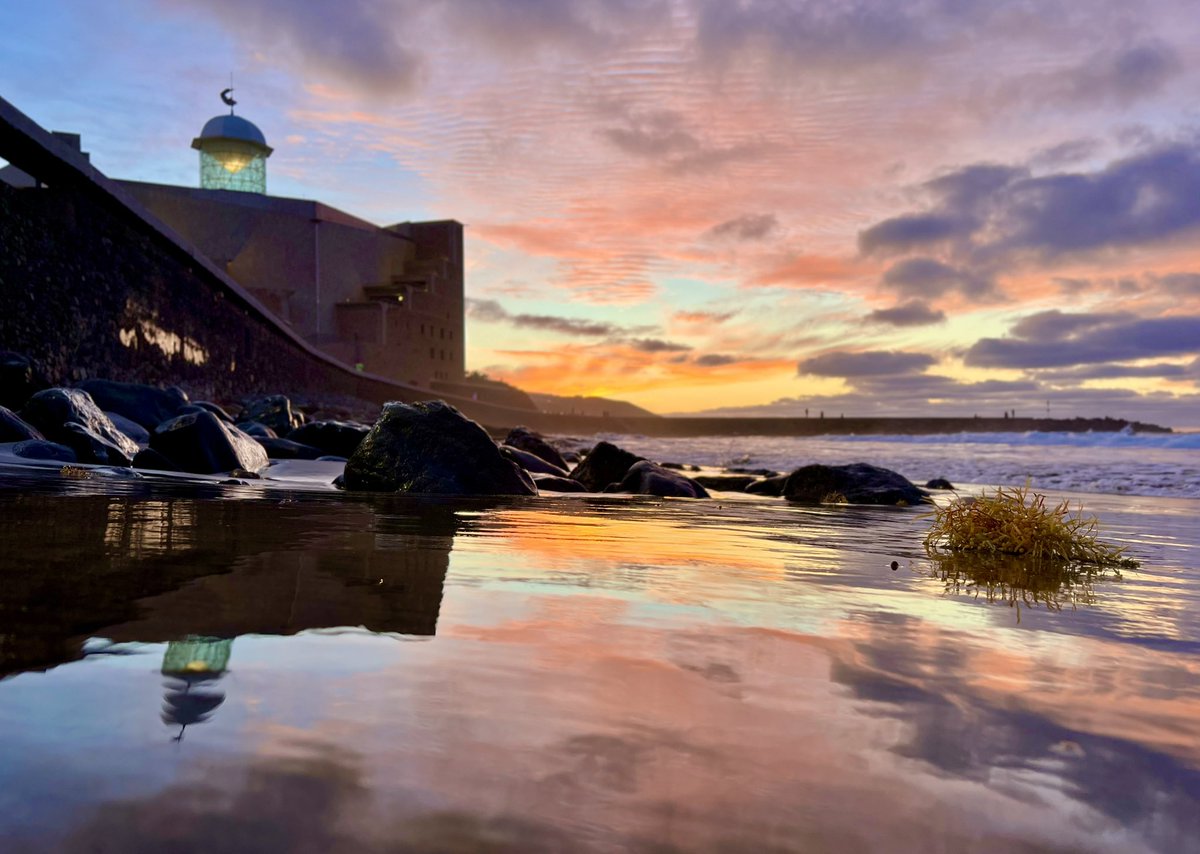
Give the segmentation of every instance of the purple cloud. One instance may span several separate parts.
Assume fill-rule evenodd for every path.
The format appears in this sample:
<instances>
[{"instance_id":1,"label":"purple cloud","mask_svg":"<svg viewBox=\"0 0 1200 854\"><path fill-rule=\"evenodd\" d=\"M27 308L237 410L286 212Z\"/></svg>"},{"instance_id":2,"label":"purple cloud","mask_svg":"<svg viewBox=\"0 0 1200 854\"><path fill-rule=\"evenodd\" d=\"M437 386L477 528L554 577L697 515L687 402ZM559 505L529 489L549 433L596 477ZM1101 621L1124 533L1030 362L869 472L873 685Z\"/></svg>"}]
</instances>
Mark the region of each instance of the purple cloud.
<instances>
[{"instance_id":1,"label":"purple cloud","mask_svg":"<svg viewBox=\"0 0 1200 854\"><path fill-rule=\"evenodd\" d=\"M946 318L944 311L932 309L926 302L918 300L913 300L889 309L881 309L871 312L866 319L869 323L886 324L899 327L909 327L929 325L945 322Z\"/></svg>"}]
</instances>

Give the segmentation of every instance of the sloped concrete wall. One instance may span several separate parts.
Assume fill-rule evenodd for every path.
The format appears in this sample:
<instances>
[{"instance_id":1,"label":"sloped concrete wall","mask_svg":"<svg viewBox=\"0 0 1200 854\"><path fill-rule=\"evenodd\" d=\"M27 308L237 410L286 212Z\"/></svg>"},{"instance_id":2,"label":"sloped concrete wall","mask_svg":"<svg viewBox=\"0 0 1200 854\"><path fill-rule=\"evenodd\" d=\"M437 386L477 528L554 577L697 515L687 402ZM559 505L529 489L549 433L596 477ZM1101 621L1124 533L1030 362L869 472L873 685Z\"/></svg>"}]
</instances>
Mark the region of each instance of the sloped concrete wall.
<instances>
[{"instance_id":1,"label":"sloped concrete wall","mask_svg":"<svg viewBox=\"0 0 1200 854\"><path fill-rule=\"evenodd\" d=\"M5 100L0 99L0 156L44 182L45 189L17 189L0 184L0 348L24 352L35 358L52 382L69 383L90 377L180 385L197 397L228 399L259 392L348 395L376 402L444 398L478 421L497 426L535 422L537 414L497 407L361 373L310 346L180 236L146 212L130 195Z\"/></svg>"}]
</instances>

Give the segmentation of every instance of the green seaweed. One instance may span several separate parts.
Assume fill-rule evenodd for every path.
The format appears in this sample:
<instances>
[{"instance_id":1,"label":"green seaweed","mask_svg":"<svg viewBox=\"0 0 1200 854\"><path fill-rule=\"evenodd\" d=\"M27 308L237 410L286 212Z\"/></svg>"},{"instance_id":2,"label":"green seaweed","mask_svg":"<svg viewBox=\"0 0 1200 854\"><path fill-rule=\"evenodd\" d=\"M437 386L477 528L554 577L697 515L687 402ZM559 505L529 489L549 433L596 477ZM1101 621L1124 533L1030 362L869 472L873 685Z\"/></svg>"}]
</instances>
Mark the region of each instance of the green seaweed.
<instances>
[{"instance_id":1,"label":"green seaweed","mask_svg":"<svg viewBox=\"0 0 1200 854\"><path fill-rule=\"evenodd\" d=\"M934 521L924 540L925 551L933 558L946 553L974 552L1027 556L1039 562L1063 562L1068 564L1107 567L1136 567L1138 562L1123 556L1125 549L1102 542L1097 538L1098 520L1093 516L1084 516L1081 506L1073 516L1067 500L1054 504L1048 503L1045 496L1032 491L1027 484L1023 487L999 488L991 495L985 493L977 498L959 499L930 513Z\"/></svg>"}]
</instances>

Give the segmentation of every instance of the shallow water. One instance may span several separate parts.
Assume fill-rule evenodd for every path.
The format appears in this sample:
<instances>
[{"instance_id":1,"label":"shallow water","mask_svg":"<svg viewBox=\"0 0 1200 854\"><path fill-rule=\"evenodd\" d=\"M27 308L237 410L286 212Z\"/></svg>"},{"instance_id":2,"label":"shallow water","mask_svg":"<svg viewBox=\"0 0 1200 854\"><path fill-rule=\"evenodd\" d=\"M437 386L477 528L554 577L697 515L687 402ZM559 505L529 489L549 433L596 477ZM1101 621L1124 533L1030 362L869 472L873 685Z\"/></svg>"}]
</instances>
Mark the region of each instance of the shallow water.
<instances>
[{"instance_id":1,"label":"shallow water","mask_svg":"<svg viewBox=\"0 0 1200 854\"><path fill-rule=\"evenodd\" d=\"M937 477L967 483L1019 485L1029 481L1035 488L1092 493L1200 498L1200 433L1149 434L1126 432L1093 433L1035 432L1021 433L971 433L919 435L863 435L697 437L683 440L609 434L603 437L643 456L715 467L731 465L789 472L802 465L817 462L833 465L866 461L898 471L919 484ZM591 448L594 437L574 443Z\"/></svg>"},{"instance_id":2,"label":"shallow water","mask_svg":"<svg viewBox=\"0 0 1200 854\"><path fill-rule=\"evenodd\" d=\"M1032 591L993 585L969 565L947 580L924 558L920 540L928 522L912 509L791 506L778 500L723 496L711 502L603 497L454 502L319 492L267 484L225 486L0 471L0 847L2 851L734 851L1200 851L1200 500L1088 495L1084 504L1143 565L1122 575Z\"/></svg>"}]
</instances>

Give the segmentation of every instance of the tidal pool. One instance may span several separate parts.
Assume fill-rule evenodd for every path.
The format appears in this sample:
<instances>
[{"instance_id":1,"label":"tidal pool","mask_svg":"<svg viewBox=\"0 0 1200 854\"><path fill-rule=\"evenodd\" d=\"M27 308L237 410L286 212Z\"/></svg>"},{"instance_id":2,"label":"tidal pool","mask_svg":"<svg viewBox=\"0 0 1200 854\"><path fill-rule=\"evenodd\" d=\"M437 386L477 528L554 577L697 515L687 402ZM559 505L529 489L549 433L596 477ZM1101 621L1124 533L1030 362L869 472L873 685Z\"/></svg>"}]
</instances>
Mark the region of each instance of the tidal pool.
<instances>
[{"instance_id":1,"label":"tidal pool","mask_svg":"<svg viewBox=\"0 0 1200 854\"><path fill-rule=\"evenodd\" d=\"M0 482L0 846L3 852L786 851L1197 851L1200 843L1200 500L1083 495L1084 504L1143 565L1122 574L1030 592L960 566L948 575L926 560L920 542L927 524L918 510L791 506L778 500L729 497L707 502L609 497L449 502L283 489L4 472Z\"/></svg>"}]
</instances>

